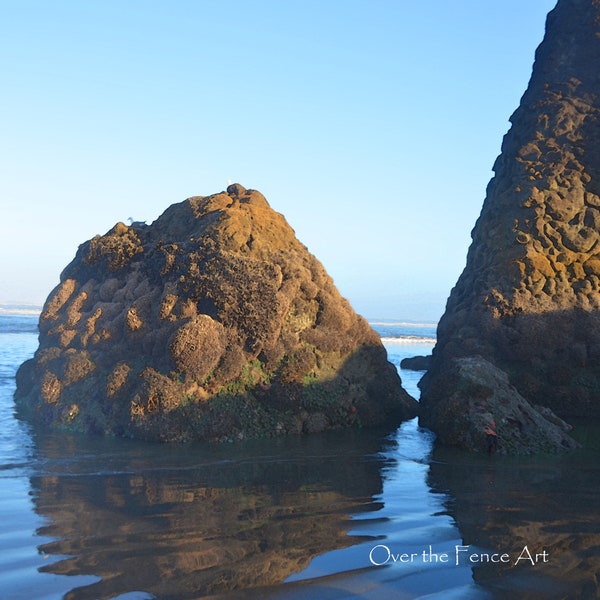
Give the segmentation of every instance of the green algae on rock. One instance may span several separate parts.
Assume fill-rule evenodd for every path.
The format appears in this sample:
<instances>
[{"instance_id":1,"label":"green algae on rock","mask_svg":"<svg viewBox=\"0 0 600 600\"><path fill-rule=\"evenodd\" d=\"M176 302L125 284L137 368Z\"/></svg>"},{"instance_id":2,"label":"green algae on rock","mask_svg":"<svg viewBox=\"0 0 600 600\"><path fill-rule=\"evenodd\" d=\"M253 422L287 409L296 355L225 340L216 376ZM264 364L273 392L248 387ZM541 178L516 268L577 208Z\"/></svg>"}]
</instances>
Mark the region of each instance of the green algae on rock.
<instances>
[{"instance_id":1,"label":"green algae on rock","mask_svg":"<svg viewBox=\"0 0 600 600\"><path fill-rule=\"evenodd\" d=\"M47 299L39 320L40 338L35 356L19 368L15 398L20 414L36 423L76 431L105 433L163 441L183 441L197 439L237 439L365 426L393 426L415 416L417 404L402 388L398 372L388 359L379 337L342 297L319 261L298 240L283 216L273 210L261 193L233 184L225 192L205 197L193 197L169 207L152 225L118 223L110 231L81 245L74 260L63 270L60 283Z\"/></svg>"}]
</instances>

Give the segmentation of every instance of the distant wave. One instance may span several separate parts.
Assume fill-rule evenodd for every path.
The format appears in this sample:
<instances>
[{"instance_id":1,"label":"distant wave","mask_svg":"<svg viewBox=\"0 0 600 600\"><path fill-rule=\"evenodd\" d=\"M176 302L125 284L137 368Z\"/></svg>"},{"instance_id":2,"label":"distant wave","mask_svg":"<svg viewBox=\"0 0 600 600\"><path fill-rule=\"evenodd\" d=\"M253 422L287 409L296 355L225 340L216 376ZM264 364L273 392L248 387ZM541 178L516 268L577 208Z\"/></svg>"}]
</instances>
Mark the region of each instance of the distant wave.
<instances>
[{"instance_id":1,"label":"distant wave","mask_svg":"<svg viewBox=\"0 0 600 600\"><path fill-rule=\"evenodd\" d=\"M42 309L33 307L29 308L15 307L0 307L0 315L39 315Z\"/></svg>"},{"instance_id":2,"label":"distant wave","mask_svg":"<svg viewBox=\"0 0 600 600\"><path fill-rule=\"evenodd\" d=\"M382 343L393 344L426 344L435 345L437 341L435 337L431 337L411 335L403 335L399 336L389 337L390 336L381 337Z\"/></svg>"},{"instance_id":3,"label":"distant wave","mask_svg":"<svg viewBox=\"0 0 600 600\"><path fill-rule=\"evenodd\" d=\"M433 328L437 327L437 323L432 322L426 323L407 322L395 321L368 321L371 326L376 326L399 327L412 327Z\"/></svg>"}]
</instances>

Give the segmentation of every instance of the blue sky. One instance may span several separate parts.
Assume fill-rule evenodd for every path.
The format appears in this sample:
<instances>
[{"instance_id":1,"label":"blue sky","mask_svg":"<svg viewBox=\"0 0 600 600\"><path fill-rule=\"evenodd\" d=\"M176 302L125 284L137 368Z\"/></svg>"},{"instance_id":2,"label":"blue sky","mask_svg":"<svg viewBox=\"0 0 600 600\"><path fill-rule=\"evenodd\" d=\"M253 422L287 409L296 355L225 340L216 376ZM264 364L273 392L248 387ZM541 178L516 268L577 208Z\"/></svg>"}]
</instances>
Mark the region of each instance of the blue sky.
<instances>
[{"instance_id":1,"label":"blue sky","mask_svg":"<svg viewBox=\"0 0 600 600\"><path fill-rule=\"evenodd\" d=\"M151 222L171 204L193 195L207 195L226 189L228 179L261 191L274 209L284 214L301 241L318 257L357 311L368 317L436 321L464 264L471 230L478 216L509 119L527 86L537 45L543 38L545 18L556 0L246 0L52 0L0 0L0 66L3 79L0 158L0 198L3 216L0 225L0 301L42 304L81 243L130 217Z\"/></svg>"}]
</instances>

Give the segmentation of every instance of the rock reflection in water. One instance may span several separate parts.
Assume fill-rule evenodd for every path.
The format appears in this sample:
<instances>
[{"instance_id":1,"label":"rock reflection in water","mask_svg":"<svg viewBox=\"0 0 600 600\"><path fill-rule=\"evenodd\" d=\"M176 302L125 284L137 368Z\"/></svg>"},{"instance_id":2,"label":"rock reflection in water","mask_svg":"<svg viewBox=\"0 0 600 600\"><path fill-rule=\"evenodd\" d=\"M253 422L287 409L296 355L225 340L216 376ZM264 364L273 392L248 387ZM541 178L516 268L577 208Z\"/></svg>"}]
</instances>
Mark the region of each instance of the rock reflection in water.
<instances>
[{"instance_id":1,"label":"rock reflection in water","mask_svg":"<svg viewBox=\"0 0 600 600\"><path fill-rule=\"evenodd\" d=\"M57 560L44 569L54 574L99 576L97 583L69 591L66 599L111 598L137 589L161 598L195 598L214 593L280 583L289 575L302 569L318 554L353 544L358 540L345 534L349 528L348 514L380 509L373 496L381 493L381 459L377 457L382 438L374 434L345 432L227 446L194 445L170 447L119 440L48 436L37 441L45 470L31 480L36 510L52 522L39 533L54 539L40 549Z\"/></svg>"},{"instance_id":2,"label":"rock reflection in water","mask_svg":"<svg viewBox=\"0 0 600 600\"><path fill-rule=\"evenodd\" d=\"M511 562L474 565L474 580L500 598L515 597L525 600L561 598L597 598L600 593L600 536L598 532L600 485L600 449L598 445L599 425L576 425L578 440L588 447L565 456L527 457L478 456L447 448L437 447L433 455L427 483L435 490L449 495L448 511L455 518L464 542L474 554L508 553ZM468 552L461 553L461 560L468 561Z\"/></svg>"}]
</instances>

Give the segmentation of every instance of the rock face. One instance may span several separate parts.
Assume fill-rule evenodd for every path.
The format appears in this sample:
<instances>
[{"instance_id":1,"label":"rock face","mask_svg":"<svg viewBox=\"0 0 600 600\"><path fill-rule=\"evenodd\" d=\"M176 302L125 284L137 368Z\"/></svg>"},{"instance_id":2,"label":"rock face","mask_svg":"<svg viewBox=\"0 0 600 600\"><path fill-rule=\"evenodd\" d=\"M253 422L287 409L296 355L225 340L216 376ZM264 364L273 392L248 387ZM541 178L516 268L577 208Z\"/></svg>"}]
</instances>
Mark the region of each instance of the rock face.
<instances>
[{"instance_id":1,"label":"rock face","mask_svg":"<svg viewBox=\"0 0 600 600\"><path fill-rule=\"evenodd\" d=\"M451 293L438 333L431 370L422 383L422 400L430 416L443 398L443 387L435 382L446 375L453 358L480 356L508 374L510 382L528 401L549 407L561 416L584 415L600 416L600 71L600 2L596 0L560 0L548 16L545 37L537 52L531 80L519 107L511 118L512 127L505 137L481 213L473 231L465 269Z\"/></svg>"},{"instance_id":2,"label":"rock face","mask_svg":"<svg viewBox=\"0 0 600 600\"><path fill-rule=\"evenodd\" d=\"M33 359L23 364L17 375L16 403L21 413L36 422L72 430L98 432L165 441L197 439L229 439L315 431L353 426L393 425L416 414L416 402L407 395L377 335L340 295L322 266L296 238L283 216L273 211L260 193L234 184L225 193L192 198L168 208L152 225L119 223L106 234L84 243L62 274L60 285L49 295L40 318L40 343Z\"/></svg>"},{"instance_id":3,"label":"rock face","mask_svg":"<svg viewBox=\"0 0 600 600\"><path fill-rule=\"evenodd\" d=\"M447 366L447 372L434 383L442 389L431 391L437 396L443 396L443 402L438 402L431 411L431 405L424 406L423 418L436 432L441 443L461 447L471 451L510 454L528 454L573 449L579 445L569 436L570 426L557 417L550 409L534 406L521 396L509 382L508 375L481 357L453 359Z\"/></svg>"}]
</instances>

